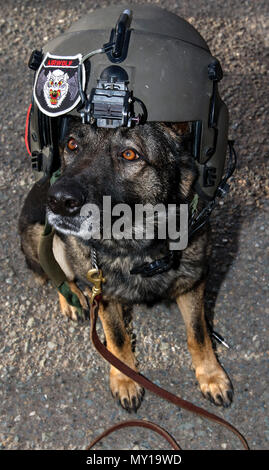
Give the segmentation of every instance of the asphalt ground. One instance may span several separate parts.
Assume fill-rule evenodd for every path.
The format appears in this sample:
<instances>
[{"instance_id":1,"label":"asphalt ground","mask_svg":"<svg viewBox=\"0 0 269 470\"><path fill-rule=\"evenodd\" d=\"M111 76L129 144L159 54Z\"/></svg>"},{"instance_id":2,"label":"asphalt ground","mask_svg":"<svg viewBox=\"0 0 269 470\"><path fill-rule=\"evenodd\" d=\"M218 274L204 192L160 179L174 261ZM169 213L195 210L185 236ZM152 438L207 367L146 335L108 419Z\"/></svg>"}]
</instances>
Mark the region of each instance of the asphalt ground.
<instances>
[{"instance_id":1,"label":"asphalt ground","mask_svg":"<svg viewBox=\"0 0 269 470\"><path fill-rule=\"evenodd\" d=\"M214 322L214 327L229 343L230 349L216 344L218 357L232 380L235 393L234 402L229 409L217 408L202 397L196 382L187 348L183 323L176 306L158 305L152 308L137 307L133 322L137 340L137 354L141 372L152 380L185 399L218 414L238 428L246 437L252 449L268 449L268 443L268 244L268 123L268 75L266 64L268 57L268 1L222 0L173 1L152 2L182 16L197 28L223 66L224 78L220 85L221 94L230 111L229 137L235 139L239 158L237 171L232 179L230 193L215 210L212 219L214 247L206 295L207 314ZM119 2L70 1L14 1L1 1L0 100L1 126L1 256L1 320L0 407L1 411L0 440L1 449L82 449L99 433L116 422L131 418L113 401L108 388L108 367L92 348L89 337L89 324L69 323L61 316L55 292L50 285L41 288L36 285L30 272L26 269L17 232L17 220L24 198L34 181L24 144L24 127L27 108L31 99L32 73L27 67L29 53L68 28L75 20L94 9ZM136 417L154 421L167 429L185 449L239 449L240 442L228 431L172 406L147 392ZM159 437L142 430L120 431L95 447L99 449L165 449L166 445Z\"/></svg>"}]
</instances>

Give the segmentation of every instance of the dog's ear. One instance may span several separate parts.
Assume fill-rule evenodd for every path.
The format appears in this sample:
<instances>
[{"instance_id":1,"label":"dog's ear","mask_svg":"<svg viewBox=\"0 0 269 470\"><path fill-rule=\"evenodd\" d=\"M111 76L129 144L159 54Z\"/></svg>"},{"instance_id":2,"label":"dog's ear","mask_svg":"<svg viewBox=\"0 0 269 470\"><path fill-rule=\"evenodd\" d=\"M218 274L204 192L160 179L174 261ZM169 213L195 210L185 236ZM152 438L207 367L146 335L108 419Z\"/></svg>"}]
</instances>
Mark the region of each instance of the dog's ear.
<instances>
[{"instance_id":1,"label":"dog's ear","mask_svg":"<svg viewBox=\"0 0 269 470\"><path fill-rule=\"evenodd\" d=\"M191 122L163 122L162 124L165 130L175 142L180 143L180 148L185 150L186 154L180 152L180 172L181 176L180 183L180 193L182 198L186 199L190 196L191 192L191 188L193 184L197 177L197 169L192 158L190 158L192 153L192 144L191 137L192 133Z\"/></svg>"},{"instance_id":2,"label":"dog's ear","mask_svg":"<svg viewBox=\"0 0 269 470\"><path fill-rule=\"evenodd\" d=\"M190 123L188 122L181 122L177 123L171 123L171 128L179 135L184 135L189 134L191 130L190 127Z\"/></svg>"},{"instance_id":3,"label":"dog's ear","mask_svg":"<svg viewBox=\"0 0 269 470\"><path fill-rule=\"evenodd\" d=\"M192 126L191 122L186 121L188 122L165 122L161 123L166 134L170 136L175 142L180 143L181 147L187 151L190 152L192 151Z\"/></svg>"},{"instance_id":4,"label":"dog's ear","mask_svg":"<svg viewBox=\"0 0 269 470\"><path fill-rule=\"evenodd\" d=\"M171 130L172 132L178 136L181 136L190 134L191 130L191 126L190 122L186 121L188 122L166 122L162 123L166 128L167 130Z\"/></svg>"}]
</instances>

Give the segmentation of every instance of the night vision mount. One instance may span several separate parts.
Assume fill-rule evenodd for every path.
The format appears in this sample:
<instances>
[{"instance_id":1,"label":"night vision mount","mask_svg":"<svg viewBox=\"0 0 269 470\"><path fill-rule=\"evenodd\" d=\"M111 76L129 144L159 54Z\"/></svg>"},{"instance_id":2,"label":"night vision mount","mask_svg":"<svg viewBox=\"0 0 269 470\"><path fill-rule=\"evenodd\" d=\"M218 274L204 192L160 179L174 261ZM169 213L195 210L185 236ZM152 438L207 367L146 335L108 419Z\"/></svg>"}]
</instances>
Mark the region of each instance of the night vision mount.
<instances>
[{"instance_id":1,"label":"night vision mount","mask_svg":"<svg viewBox=\"0 0 269 470\"><path fill-rule=\"evenodd\" d=\"M97 87L93 88L89 97L82 96L82 100L85 104L84 109L80 111L83 123L96 123L97 127L115 128L120 126L131 127L136 124L143 124L147 119L147 113L145 105L137 98L133 97L133 93L128 89L129 79L127 72L121 67L117 65L107 67L101 74L97 82ZM120 16L114 29L112 29L109 42L103 45L102 51L106 53L111 62L116 64L123 62L127 56L130 37L131 32L130 28L132 19L132 12L126 8ZM134 106L135 102L139 103L142 110L142 114L135 115Z\"/></svg>"},{"instance_id":2,"label":"night vision mount","mask_svg":"<svg viewBox=\"0 0 269 470\"><path fill-rule=\"evenodd\" d=\"M113 128L121 126L128 127L146 122L147 116L147 112L144 104L138 99L134 97L132 93L128 88L129 79L125 70L119 66L115 65L107 68L102 72L100 78L97 82L97 87L92 90L90 97L86 101L84 109L80 111L83 123L96 123L97 127L102 127ZM139 103L142 109L142 113L135 116L134 107L135 102Z\"/></svg>"}]
</instances>

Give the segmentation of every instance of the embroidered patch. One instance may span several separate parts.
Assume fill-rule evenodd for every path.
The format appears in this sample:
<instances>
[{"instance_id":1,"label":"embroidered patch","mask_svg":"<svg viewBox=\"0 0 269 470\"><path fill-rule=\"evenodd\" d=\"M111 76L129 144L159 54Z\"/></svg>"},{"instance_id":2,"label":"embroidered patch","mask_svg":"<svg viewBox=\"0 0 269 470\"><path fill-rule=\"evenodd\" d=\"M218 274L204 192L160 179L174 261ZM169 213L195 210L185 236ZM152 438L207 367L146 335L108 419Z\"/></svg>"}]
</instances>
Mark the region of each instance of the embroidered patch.
<instances>
[{"instance_id":1,"label":"embroidered patch","mask_svg":"<svg viewBox=\"0 0 269 470\"><path fill-rule=\"evenodd\" d=\"M80 54L68 57L64 56L55 56L47 53L37 72L33 91L35 100L40 110L45 114L49 116L58 116L67 113L76 107L81 99L79 89L79 80L81 80L81 86L83 91L85 84L85 71L83 63L81 66L81 77L79 77L79 67L83 56Z\"/></svg>"}]
</instances>

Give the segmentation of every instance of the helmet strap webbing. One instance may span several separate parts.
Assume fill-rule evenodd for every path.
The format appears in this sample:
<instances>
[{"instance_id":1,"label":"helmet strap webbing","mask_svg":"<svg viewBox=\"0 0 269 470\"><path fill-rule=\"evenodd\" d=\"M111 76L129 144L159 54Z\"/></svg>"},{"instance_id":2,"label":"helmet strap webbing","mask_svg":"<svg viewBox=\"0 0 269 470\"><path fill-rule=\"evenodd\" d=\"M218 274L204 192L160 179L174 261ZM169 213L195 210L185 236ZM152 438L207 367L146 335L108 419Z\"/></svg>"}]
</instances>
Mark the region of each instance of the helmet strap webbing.
<instances>
[{"instance_id":1,"label":"helmet strap webbing","mask_svg":"<svg viewBox=\"0 0 269 470\"><path fill-rule=\"evenodd\" d=\"M83 310L82 306L78 297L71 289L69 285L68 280L64 272L55 258L53 251L53 240L55 232L53 227L49 224L46 217L44 229L41 235L39 243L38 254L39 262L42 268L55 288L59 291L60 294L64 296L69 305L75 307L77 312L78 318L83 318ZM60 174L60 170L56 170L51 177L50 182L52 184L59 178Z\"/></svg>"}]
</instances>

